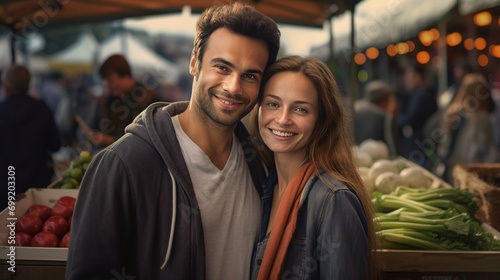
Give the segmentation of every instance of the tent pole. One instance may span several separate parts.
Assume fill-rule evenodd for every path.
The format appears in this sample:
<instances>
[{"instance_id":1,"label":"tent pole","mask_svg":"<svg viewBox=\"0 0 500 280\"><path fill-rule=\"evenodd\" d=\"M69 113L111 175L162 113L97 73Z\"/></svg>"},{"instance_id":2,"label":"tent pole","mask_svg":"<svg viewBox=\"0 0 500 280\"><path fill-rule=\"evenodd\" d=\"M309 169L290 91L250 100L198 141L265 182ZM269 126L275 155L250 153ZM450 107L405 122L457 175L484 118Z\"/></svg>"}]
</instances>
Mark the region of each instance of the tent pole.
<instances>
[{"instance_id":1,"label":"tent pole","mask_svg":"<svg viewBox=\"0 0 500 280\"><path fill-rule=\"evenodd\" d=\"M334 40L333 18L333 17L339 9L338 5L334 4L332 4L327 11L328 16L327 20L329 29L329 55L328 66L331 72L335 75L335 61Z\"/></svg>"},{"instance_id":2,"label":"tent pole","mask_svg":"<svg viewBox=\"0 0 500 280\"><path fill-rule=\"evenodd\" d=\"M356 65L354 61L355 51L356 48L355 43L355 21L354 23L355 15L355 4L351 8L351 27L350 42L351 46L350 57L350 69L349 80L350 100L349 105L352 116L352 120L354 120L354 104L357 98L357 93L356 84L357 74ZM353 121L351 123L351 135L353 143L355 142L355 122Z\"/></svg>"},{"instance_id":3,"label":"tent pole","mask_svg":"<svg viewBox=\"0 0 500 280\"><path fill-rule=\"evenodd\" d=\"M9 38L10 49L11 59L11 63L13 66L16 62L15 47L16 36L15 31L15 30L13 26L11 26L10 29L10 36L8 36Z\"/></svg>"},{"instance_id":4,"label":"tent pole","mask_svg":"<svg viewBox=\"0 0 500 280\"><path fill-rule=\"evenodd\" d=\"M438 54L441 59L441 63L438 67L438 92L443 93L448 88L447 81L448 74L447 70L448 66L447 43L446 44L447 24L448 18L446 17L438 22L438 29L441 35L438 42Z\"/></svg>"},{"instance_id":5,"label":"tent pole","mask_svg":"<svg viewBox=\"0 0 500 280\"><path fill-rule=\"evenodd\" d=\"M335 67L334 60L335 62L334 45L334 39L333 22L332 17L329 17L328 19L329 31L329 58L328 65L330 69L330 70L335 76Z\"/></svg>"},{"instance_id":6,"label":"tent pole","mask_svg":"<svg viewBox=\"0 0 500 280\"><path fill-rule=\"evenodd\" d=\"M349 85L351 100L353 104L357 97L356 86L356 76L357 71L356 69L356 65L354 61L354 57L356 52L355 49L356 49L355 40L355 25L354 20L355 8L353 5L352 9L351 24L350 45L351 43L350 62L350 73L349 77L350 87Z\"/></svg>"}]
</instances>

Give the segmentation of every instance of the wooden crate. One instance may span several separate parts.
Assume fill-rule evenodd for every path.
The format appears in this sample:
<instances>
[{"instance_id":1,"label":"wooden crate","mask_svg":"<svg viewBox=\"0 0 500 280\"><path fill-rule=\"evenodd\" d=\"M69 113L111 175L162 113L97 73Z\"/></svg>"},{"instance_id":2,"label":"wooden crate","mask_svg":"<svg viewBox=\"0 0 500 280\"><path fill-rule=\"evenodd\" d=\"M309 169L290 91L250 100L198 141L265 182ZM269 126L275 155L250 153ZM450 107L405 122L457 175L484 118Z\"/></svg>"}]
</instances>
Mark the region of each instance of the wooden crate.
<instances>
[{"instance_id":1,"label":"wooden crate","mask_svg":"<svg viewBox=\"0 0 500 280\"><path fill-rule=\"evenodd\" d=\"M500 251L450 251L404 250L380 250L379 255L384 265L382 271L384 280L427 280L431 279L448 280L495 280L500 279Z\"/></svg>"},{"instance_id":2,"label":"wooden crate","mask_svg":"<svg viewBox=\"0 0 500 280\"><path fill-rule=\"evenodd\" d=\"M485 223L489 224L497 230L500 231L500 166L499 162L494 164L468 164L456 165L453 170L453 175L454 185L463 189L467 189L476 195L476 200L479 207L476 217L479 220Z\"/></svg>"}]
</instances>

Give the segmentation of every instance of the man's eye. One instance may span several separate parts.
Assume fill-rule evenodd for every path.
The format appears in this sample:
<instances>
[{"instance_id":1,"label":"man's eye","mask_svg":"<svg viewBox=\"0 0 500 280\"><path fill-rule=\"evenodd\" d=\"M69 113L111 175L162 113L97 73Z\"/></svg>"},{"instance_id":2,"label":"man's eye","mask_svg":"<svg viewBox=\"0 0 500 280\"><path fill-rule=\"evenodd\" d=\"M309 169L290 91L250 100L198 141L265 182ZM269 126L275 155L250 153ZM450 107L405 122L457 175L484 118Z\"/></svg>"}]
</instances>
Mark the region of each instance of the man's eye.
<instances>
[{"instance_id":1,"label":"man's eye","mask_svg":"<svg viewBox=\"0 0 500 280\"><path fill-rule=\"evenodd\" d=\"M220 70L225 71L229 70L228 69L226 66L222 65L216 65L215 67Z\"/></svg>"},{"instance_id":2,"label":"man's eye","mask_svg":"<svg viewBox=\"0 0 500 280\"><path fill-rule=\"evenodd\" d=\"M257 79L257 77L255 75L251 74L243 74L244 79L245 78L252 79Z\"/></svg>"}]
</instances>

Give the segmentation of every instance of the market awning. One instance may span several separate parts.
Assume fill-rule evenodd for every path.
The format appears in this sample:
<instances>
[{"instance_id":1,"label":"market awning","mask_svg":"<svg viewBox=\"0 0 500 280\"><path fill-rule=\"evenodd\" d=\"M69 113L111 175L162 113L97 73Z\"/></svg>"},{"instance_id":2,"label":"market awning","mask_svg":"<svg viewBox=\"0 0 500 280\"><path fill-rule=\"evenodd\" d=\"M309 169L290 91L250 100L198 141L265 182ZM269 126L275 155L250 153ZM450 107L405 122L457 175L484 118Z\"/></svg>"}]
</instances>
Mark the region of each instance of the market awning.
<instances>
[{"instance_id":1,"label":"market awning","mask_svg":"<svg viewBox=\"0 0 500 280\"><path fill-rule=\"evenodd\" d=\"M182 1L176 0L107 0L2 0L0 4L0 25L10 26L17 30L23 30L30 32L55 27L112 20L133 17L174 13L180 13L184 6L190 6L193 12L197 13L217 3L235 2L230 0L209 1L203 0L186 0ZM338 6L337 14L342 12L360 0L246 0L241 2L251 3L256 9L269 16L279 23L322 27L325 20L332 14L328 10L333 3Z\"/></svg>"},{"instance_id":2,"label":"market awning","mask_svg":"<svg viewBox=\"0 0 500 280\"><path fill-rule=\"evenodd\" d=\"M363 49L370 46L382 48L389 44L407 40L417 35L420 31L433 25L443 18L455 7L457 0L442 0L438 2L434 0L408 0L404 1L372 0L362 2L356 8L355 14L356 32L356 47ZM336 34L337 50L340 50L351 47L345 44L350 33L350 29L343 33ZM381 3L385 1L385 5Z\"/></svg>"},{"instance_id":3,"label":"market awning","mask_svg":"<svg viewBox=\"0 0 500 280\"><path fill-rule=\"evenodd\" d=\"M97 52L99 44L94 36L91 32L86 32L72 45L48 58L48 65L51 70L57 70L65 72L77 72L90 73L92 72L97 59Z\"/></svg>"},{"instance_id":4,"label":"market awning","mask_svg":"<svg viewBox=\"0 0 500 280\"><path fill-rule=\"evenodd\" d=\"M483 10L498 6L500 5L500 0L458 0L459 2L459 11L461 15L467 15Z\"/></svg>"}]
</instances>

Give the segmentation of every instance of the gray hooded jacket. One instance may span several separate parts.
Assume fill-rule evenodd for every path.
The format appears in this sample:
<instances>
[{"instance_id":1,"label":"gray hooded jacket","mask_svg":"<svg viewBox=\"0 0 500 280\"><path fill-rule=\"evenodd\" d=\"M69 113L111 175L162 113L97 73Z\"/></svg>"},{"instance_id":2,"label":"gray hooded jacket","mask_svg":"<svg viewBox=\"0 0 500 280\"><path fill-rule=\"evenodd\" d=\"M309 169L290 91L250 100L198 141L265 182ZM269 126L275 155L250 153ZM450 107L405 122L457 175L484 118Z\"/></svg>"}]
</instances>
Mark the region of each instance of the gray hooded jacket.
<instances>
[{"instance_id":1,"label":"gray hooded jacket","mask_svg":"<svg viewBox=\"0 0 500 280\"><path fill-rule=\"evenodd\" d=\"M127 129L124 136L94 157L83 179L74 212L65 279L205 279L205 256L203 230L197 202L190 177L170 117L181 113L187 108L188 102L170 103L155 103L142 112ZM241 144L257 191L262 196L262 184L265 178L265 170L259 159L243 124L239 123L234 131Z\"/></svg>"}]
</instances>

